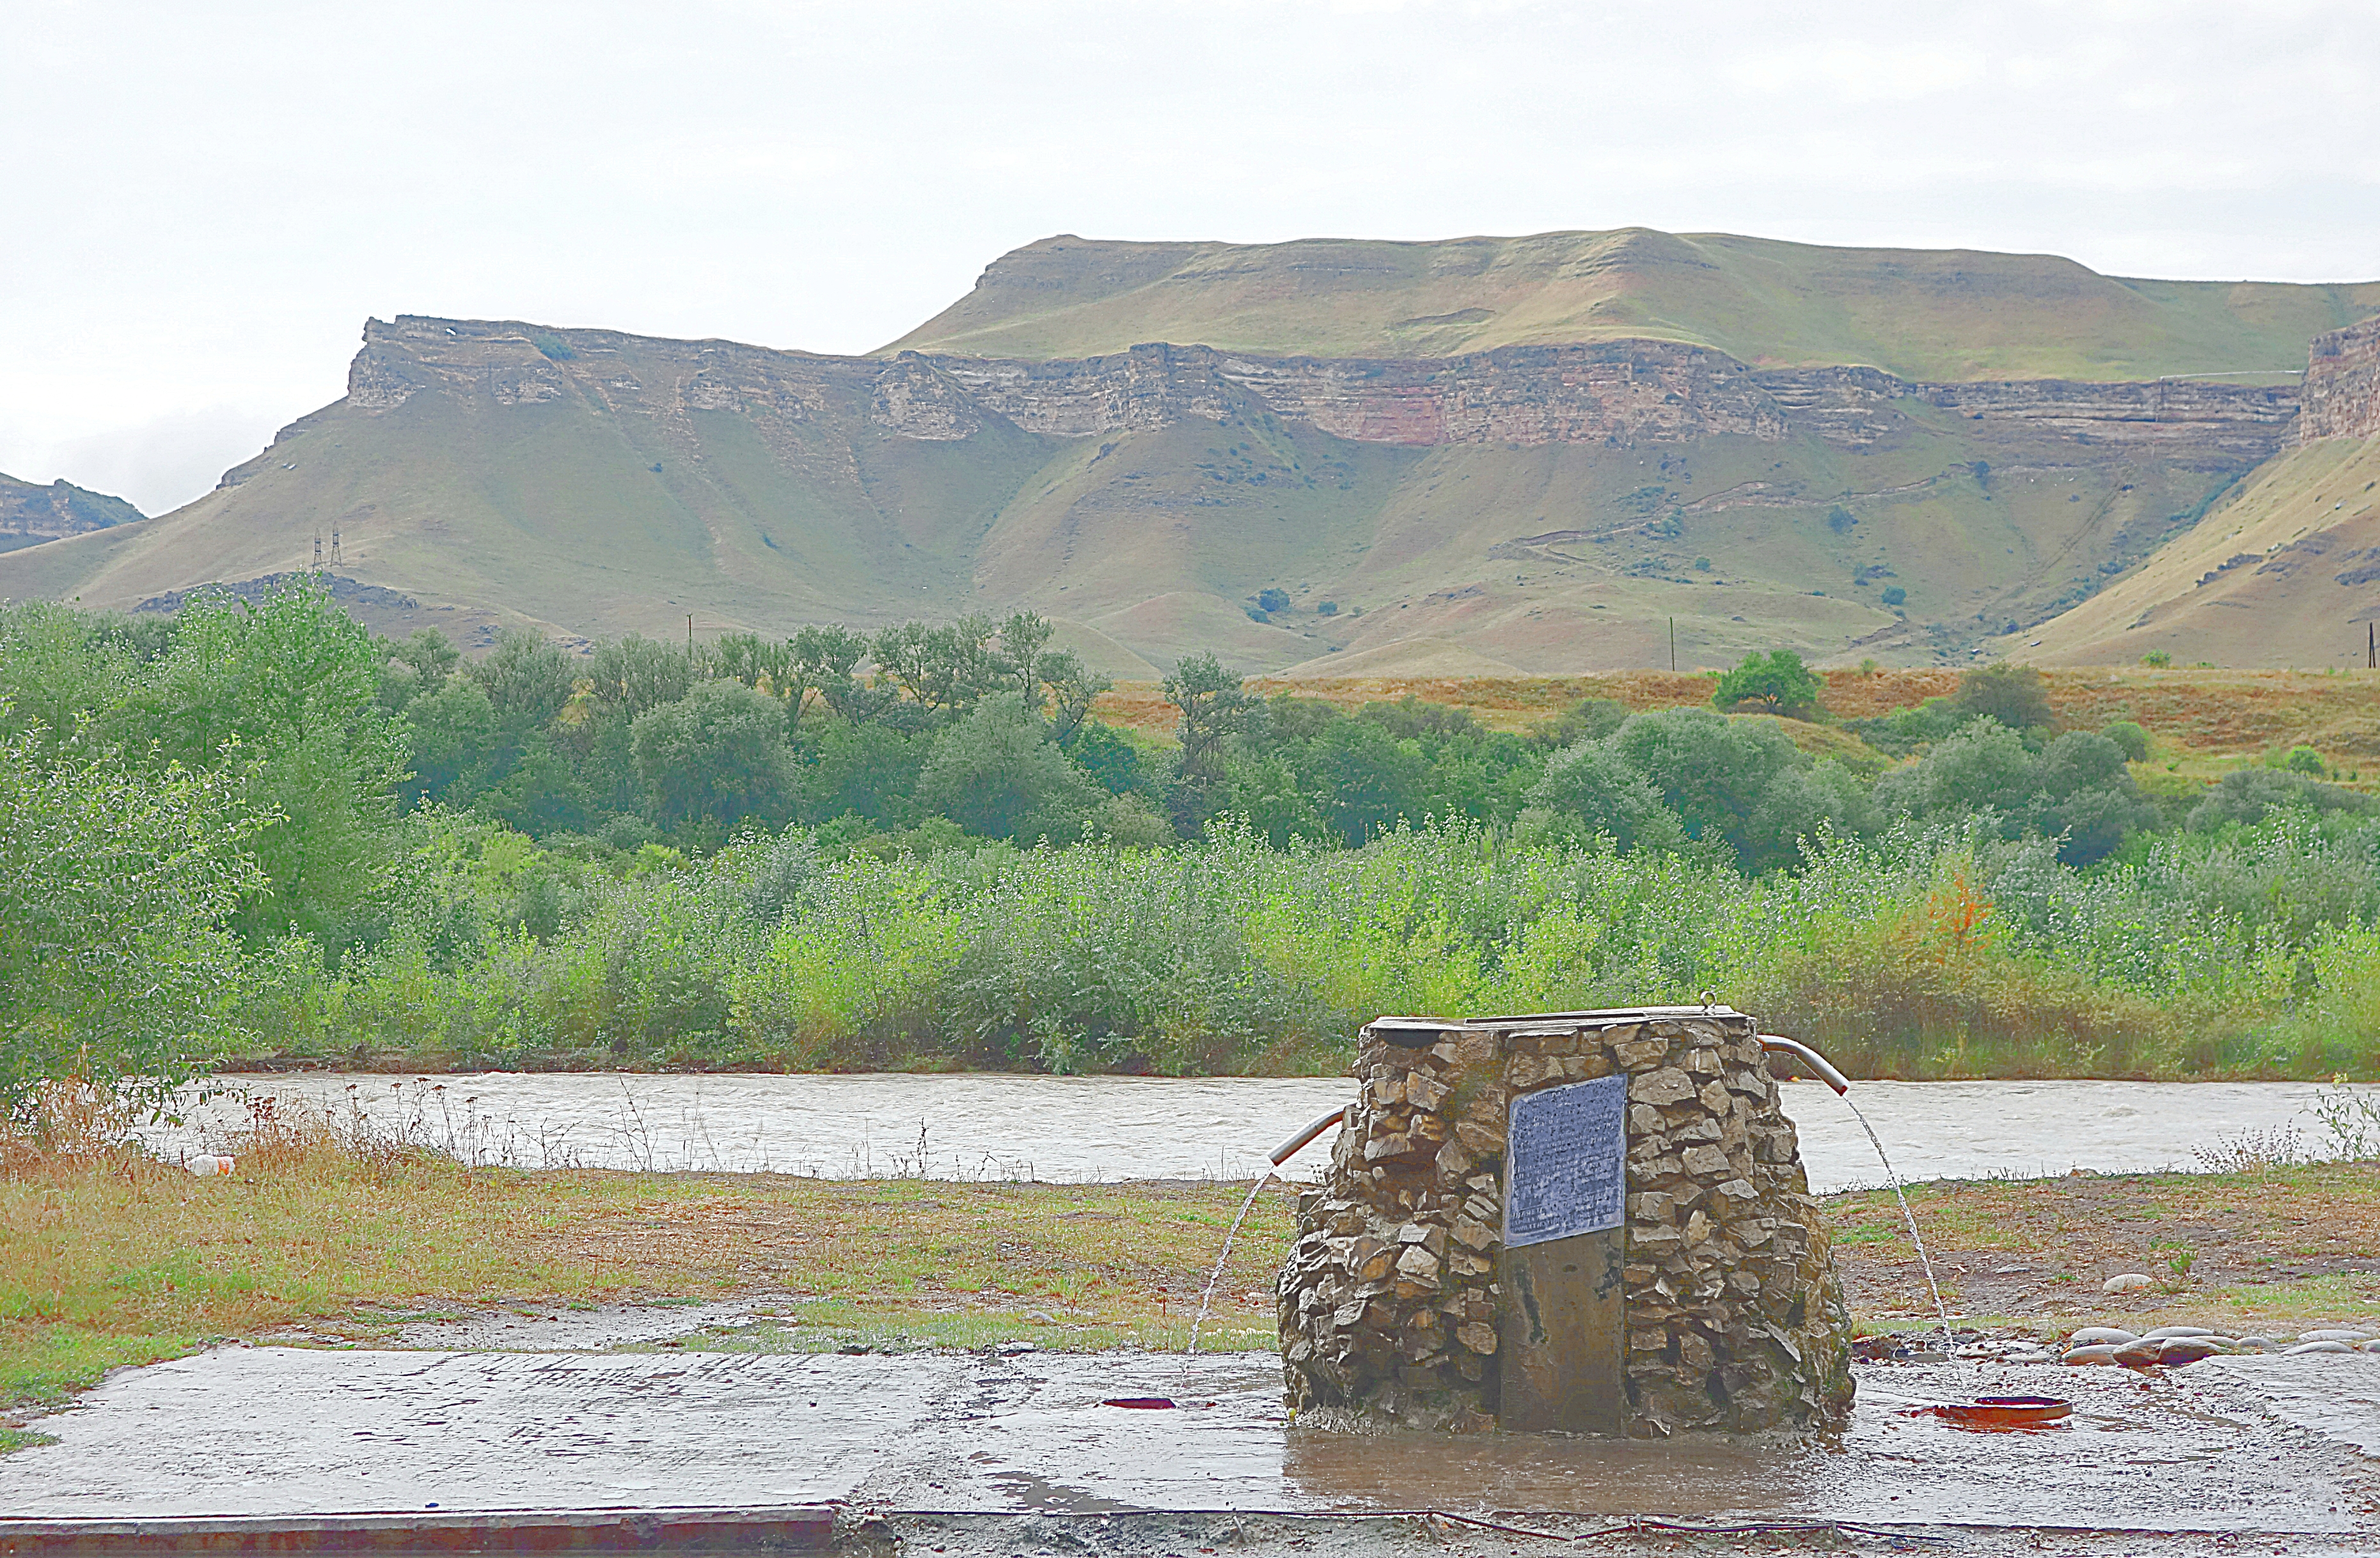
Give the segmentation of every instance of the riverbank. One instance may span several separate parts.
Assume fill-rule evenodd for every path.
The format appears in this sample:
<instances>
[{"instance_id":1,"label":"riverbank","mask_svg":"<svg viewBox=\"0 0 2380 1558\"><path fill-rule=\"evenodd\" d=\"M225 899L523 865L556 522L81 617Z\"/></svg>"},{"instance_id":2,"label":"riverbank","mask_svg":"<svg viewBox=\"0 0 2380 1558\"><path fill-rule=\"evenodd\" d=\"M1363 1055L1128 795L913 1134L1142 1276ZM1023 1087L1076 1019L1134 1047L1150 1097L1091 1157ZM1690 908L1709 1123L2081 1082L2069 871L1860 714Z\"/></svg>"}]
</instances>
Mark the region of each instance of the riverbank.
<instances>
[{"instance_id":1,"label":"riverbank","mask_svg":"<svg viewBox=\"0 0 2380 1558\"><path fill-rule=\"evenodd\" d=\"M224 1177L121 1156L16 1154L0 1162L0 1407L11 1430L118 1367L181 1356L225 1340L270 1340L313 1346L414 1345L473 1317L599 1315L621 1307L758 1302L731 1325L689 1313L684 1334L647 1336L633 1346L778 1351L897 1350L1028 1343L1046 1349L1181 1348L1246 1184L1207 1182L1058 1185L474 1168L418 1150L296 1138L263 1143ZM2050 1335L2101 1320L2271 1333L2380 1318L2380 1175L2369 1164L2335 1163L2220 1174L2112 1175L1921 1185L1910 1196L1952 1308L1971 1319ZM1917 1323L1931 1308L1888 1193L1859 1192L1825 1199L1855 1319L1869 1330ZM1202 1348L1269 1348L1273 1279L1292 1234L1292 1191L1276 1186L1257 1196L1217 1290ZM2119 1299L2098 1289L2119 1271L2151 1276L2150 1289Z\"/></svg>"}]
</instances>

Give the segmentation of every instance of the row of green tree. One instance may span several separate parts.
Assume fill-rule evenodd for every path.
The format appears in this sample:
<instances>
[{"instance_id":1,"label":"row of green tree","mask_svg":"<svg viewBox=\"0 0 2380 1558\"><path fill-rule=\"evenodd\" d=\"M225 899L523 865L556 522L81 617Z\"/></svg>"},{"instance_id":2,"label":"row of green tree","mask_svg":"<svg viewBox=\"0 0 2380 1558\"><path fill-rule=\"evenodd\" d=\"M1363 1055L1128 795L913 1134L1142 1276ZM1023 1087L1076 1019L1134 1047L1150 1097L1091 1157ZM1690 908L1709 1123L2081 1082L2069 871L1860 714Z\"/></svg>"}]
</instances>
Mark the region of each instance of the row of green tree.
<instances>
[{"instance_id":1,"label":"row of green tree","mask_svg":"<svg viewBox=\"0 0 2380 1558\"><path fill-rule=\"evenodd\" d=\"M1849 727L1874 747L1912 754L1877 776L1796 744L1816 727L1696 707L1637 712L1593 699L1524 734L1487 730L1464 712L1407 700L1347 711L1298 696L1258 697L1210 654L1186 657L1163 685L1177 719L1168 744L1099 719L1104 680L1050 645L1050 625L1030 615L900 626L872 636L834 627L684 648L628 637L579 655L519 634L472 662L433 634L378 640L302 582L255 603L200 598L173 618L123 616L38 603L0 609L0 1105L99 1049L120 1074L166 1079L266 958L283 968L296 946L328 971L399 945L450 971L493 955L491 934L548 944L611 899L593 883L666 872L746 836L795 840L805 858L930 858L994 842L1147 850L1221 832L1253 848L1326 853L1429 822L1585 860L1605 848L1757 876L1791 877L1818 846L1917 829L2036 845L2070 870L2180 831L2213 837L2288 813L2356 813L2365 799L2305 773L2262 768L2231 774L2181 812L2153 806L2131 776L2147 739L2135 725L2058 731L2036 676L2010 667L1971 673L1952 697ZM455 895L441 842L467 835L527 852L497 910ZM1767 700L1739 679L1716 686L1715 701L1808 711L1791 697ZM1809 675L1787 655L1749 666L1771 685Z\"/></svg>"},{"instance_id":2,"label":"row of green tree","mask_svg":"<svg viewBox=\"0 0 2380 1558\"><path fill-rule=\"evenodd\" d=\"M2363 797L2298 773L2236 773L2188 814L2160 813L2131 776L2148 739L2136 724L2059 731L2037 674L2008 665L1969 672L1955 695L1847 727L1876 751L1913 757L1880 774L1798 745L1804 725L1690 708L1638 712L1593 699L1523 734L1488 730L1464 712L1407 699L1347 712L1315 698L1256 696L1211 654L1185 657L1162 687L1177 715L1171 744L1103 722L1093 711L1111 683L1051 643L1051 625L1032 614L900 625L875 634L816 626L782 639L734 634L697 647L624 637L581 653L516 632L472 662L434 631L377 640L302 582L254 603L201 600L173 618L132 618L36 603L0 610L0 732L34 733L36 751L71 740L232 784L256 827L249 849L267 886L244 899L234 927L250 941L298 929L335 948L384 919L401 818L425 803L470 811L580 855L705 854L742 833L804 826L828 846L929 851L973 837L1062 844L1092 836L1135 847L1198 837L1215 817L1236 815L1276 847L1300 839L1354 846L1401 822L1470 821L1531 836L1610 837L1623 848L1705 849L1753 872L1792 866L1814 836L1871 836L1898 819L1929 823L1978 816L2001 835L2052 837L2070 865L2105 858L2131 834L2253 821L2277 806L2356 810ZM1777 651L1717 679L1712 700L1722 708L1809 715L1818 679L1790 652Z\"/></svg>"}]
</instances>

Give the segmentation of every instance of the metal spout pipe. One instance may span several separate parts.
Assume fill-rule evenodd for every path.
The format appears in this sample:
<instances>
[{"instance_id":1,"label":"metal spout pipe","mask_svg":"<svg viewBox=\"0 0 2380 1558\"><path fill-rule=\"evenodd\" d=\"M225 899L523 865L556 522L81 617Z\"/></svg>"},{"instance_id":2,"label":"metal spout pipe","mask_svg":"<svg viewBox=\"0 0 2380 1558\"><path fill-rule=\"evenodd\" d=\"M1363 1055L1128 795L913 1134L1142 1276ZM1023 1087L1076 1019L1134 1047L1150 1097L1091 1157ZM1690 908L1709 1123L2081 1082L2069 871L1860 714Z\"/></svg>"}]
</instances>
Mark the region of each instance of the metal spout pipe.
<instances>
[{"instance_id":1,"label":"metal spout pipe","mask_svg":"<svg viewBox=\"0 0 2380 1558\"><path fill-rule=\"evenodd\" d=\"M1794 1040L1779 1036L1763 1034L1756 1037L1763 1051L1769 1053L1787 1053L1801 1061L1811 1075L1828 1085L1840 1095L1847 1094L1849 1082L1839 1070L1810 1046Z\"/></svg>"},{"instance_id":2,"label":"metal spout pipe","mask_svg":"<svg viewBox=\"0 0 2380 1558\"><path fill-rule=\"evenodd\" d=\"M1269 1155L1269 1162L1278 1168L1330 1127L1343 1124L1349 1106L1342 1106L1318 1118L1275 1149Z\"/></svg>"}]
</instances>

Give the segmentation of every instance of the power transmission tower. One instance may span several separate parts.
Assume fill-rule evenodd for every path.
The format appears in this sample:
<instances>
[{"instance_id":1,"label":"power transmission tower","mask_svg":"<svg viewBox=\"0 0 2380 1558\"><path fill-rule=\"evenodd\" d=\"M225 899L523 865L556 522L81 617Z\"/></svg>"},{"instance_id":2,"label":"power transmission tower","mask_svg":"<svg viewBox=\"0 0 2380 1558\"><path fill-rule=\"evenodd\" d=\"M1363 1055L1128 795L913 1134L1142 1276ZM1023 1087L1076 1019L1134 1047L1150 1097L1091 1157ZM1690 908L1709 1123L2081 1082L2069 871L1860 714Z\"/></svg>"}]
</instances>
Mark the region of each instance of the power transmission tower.
<instances>
[{"instance_id":1,"label":"power transmission tower","mask_svg":"<svg viewBox=\"0 0 2380 1558\"><path fill-rule=\"evenodd\" d=\"M341 536L339 530L334 529L332 533L330 557L330 563L333 568L342 565L342 557Z\"/></svg>"},{"instance_id":2,"label":"power transmission tower","mask_svg":"<svg viewBox=\"0 0 2380 1558\"><path fill-rule=\"evenodd\" d=\"M322 569L323 560L323 540L319 530L313 535L312 545L312 571L319 573Z\"/></svg>"}]
</instances>

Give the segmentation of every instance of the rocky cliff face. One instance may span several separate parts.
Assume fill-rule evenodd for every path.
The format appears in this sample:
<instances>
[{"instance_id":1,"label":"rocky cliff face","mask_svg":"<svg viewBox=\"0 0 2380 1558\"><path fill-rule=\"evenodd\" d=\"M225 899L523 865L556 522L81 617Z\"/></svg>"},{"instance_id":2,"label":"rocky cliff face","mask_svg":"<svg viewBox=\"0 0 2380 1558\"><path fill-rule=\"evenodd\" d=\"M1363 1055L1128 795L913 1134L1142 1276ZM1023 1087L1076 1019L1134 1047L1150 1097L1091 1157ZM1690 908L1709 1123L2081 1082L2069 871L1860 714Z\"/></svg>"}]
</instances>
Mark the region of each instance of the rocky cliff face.
<instances>
[{"instance_id":1,"label":"rocky cliff face","mask_svg":"<svg viewBox=\"0 0 2380 1558\"><path fill-rule=\"evenodd\" d=\"M681 415L686 410L762 408L797 421L840 398L863 400L871 422L904 438L941 442L969 439L994 417L1032 433L1068 438L1158 430L1194 418L1220 422L1238 410L1260 411L1351 441L1403 445L1677 443L1724 433L1776 442L1799 430L1848 448L1870 445L1928 409L1973 422L2096 443L2149 446L2252 464L2287 444L2299 408L2291 391L2183 382L1914 383L1872 369L1756 370L1710 349L1652 339L1508 348L1437 360L1270 358L1158 344L1080 361L990 360L903 352L890 361L771 351L725 343L664 342L582 331L552 335L521 325L407 318L371 325L350 374L350 405L387 410L432 383L514 407L561 396L566 374L613 407ZM676 369L668 386L605 368L631 348L638 363Z\"/></svg>"},{"instance_id":2,"label":"rocky cliff face","mask_svg":"<svg viewBox=\"0 0 2380 1558\"><path fill-rule=\"evenodd\" d=\"M2332 438L2365 438L2380 433L2380 314L2349 327L2316 336L2312 344L2303 390L2304 413L2299 431L2302 443Z\"/></svg>"},{"instance_id":3,"label":"rocky cliff face","mask_svg":"<svg viewBox=\"0 0 2380 1558\"><path fill-rule=\"evenodd\" d=\"M61 480L43 486L0 475L0 551L107 528L144 517L132 505L122 499L81 489Z\"/></svg>"},{"instance_id":4,"label":"rocky cliff face","mask_svg":"<svg viewBox=\"0 0 2380 1558\"><path fill-rule=\"evenodd\" d=\"M1062 436L1154 429L1187 416L1223 417L1240 396L1251 397L1271 414L1352 441L1415 445L1669 441L1717 432L1780 438L1786 426L1779 408L1755 384L1749 370L1718 353L1667 342L1632 341L1578 346L1504 348L1450 359L1333 359L1256 357L1197 347L1144 346L1121 356L1070 362L996 362L903 354L895 369L936 372L1026 430Z\"/></svg>"}]
</instances>

